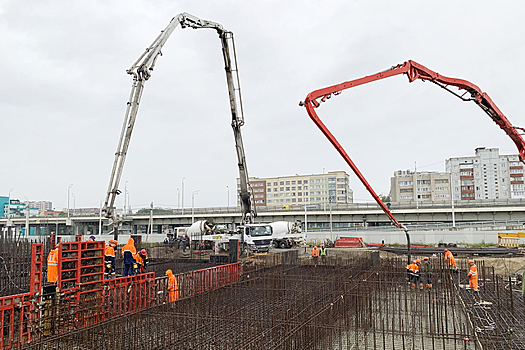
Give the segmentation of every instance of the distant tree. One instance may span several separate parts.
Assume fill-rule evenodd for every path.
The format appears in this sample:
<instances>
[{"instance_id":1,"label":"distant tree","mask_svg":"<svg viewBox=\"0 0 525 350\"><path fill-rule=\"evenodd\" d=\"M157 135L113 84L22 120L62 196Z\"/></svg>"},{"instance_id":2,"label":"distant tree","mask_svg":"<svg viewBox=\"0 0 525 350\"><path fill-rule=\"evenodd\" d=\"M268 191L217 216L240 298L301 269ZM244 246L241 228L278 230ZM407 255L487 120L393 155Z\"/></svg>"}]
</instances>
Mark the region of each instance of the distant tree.
<instances>
[{"instance_id":1,"label":"distant tree","mask_svg":"<svg viewBox=\"0 0 525 350\"><path fill-rule=\"evenodd\" d=\"M172 209L154 208L153 210L153 214L169 214L173 213ZM150 208L142 208L137 211L137 214L149 214L150 212Z\"/></svg>"},{"instance_id":2,"label":"distant tree","mask_svg":"<svg viewBox=\"0 0 525 350\"><path fill-rule=\"evenodd\" d=\"M390 196L382 196L381 199L382 202L386 203L391 201Z\"/></svg>"}]
</instances>

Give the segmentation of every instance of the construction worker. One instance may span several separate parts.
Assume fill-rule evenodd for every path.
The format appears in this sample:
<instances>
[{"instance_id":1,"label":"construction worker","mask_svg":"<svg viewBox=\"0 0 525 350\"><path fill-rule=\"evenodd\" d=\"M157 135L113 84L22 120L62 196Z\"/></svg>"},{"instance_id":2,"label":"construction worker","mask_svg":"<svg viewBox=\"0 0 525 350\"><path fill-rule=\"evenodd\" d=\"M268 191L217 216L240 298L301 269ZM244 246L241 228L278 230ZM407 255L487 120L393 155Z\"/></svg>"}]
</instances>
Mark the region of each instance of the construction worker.
<instances>
[{"instance_id":1,"label":"construction worker","mask_svg":"<svg viewBox=\"0 0 525 350\"><path fill-rule=\"evenodd\" d=\"M416 268L414 272L415 277L415 284L414 284L413 284L412 288L415 288L415 285L416 284L419 284L420 291L424 289L423 284L421 281L420 271L421 265L421 261L422 260L418 259L416 261Z\"/></svg>"},{"instance_id":2,"label":"construction worker","mask_svg":"<svg viewBox=\"0 0 525 350\"><path fill-rule=\"evenodd\" d=\"M88 242L95 241L95 236L91 235L88 240Z\"/></svg>"},{"instance_id":3,"label":"construction worker","mask_svg":"<svg viewBox=\"0 0 525 350\"><path fill-rule=\"evenodd\" d=\"M473 289L476 292L478 292L478 273L477 266L474 261L475 260L468 260L468 263L470 267L468 275L469 279L469 287Z\"/></svg>"},{"instance_id":4,"label":"construction worker","mask_svg":"<svg viewBox=\"0 0 525 350\"><path fill-rule=\"evenodd\" d=\"M166 274L168 277L168 301L172 302L178 300L179 298L178 286L176 278L173 273L171 269L167 269Z\"/></svg>"},{"instance_id":5,"label":"construction worker","mask_svg":"<svg viewBox=\"0 0 525 350\"><path fill-rule=\"evenodd\" d=\"M432 266L430 261L428 257L424 257L423 260L423 262L421 266L421 273L422 271L424 277L426 280L426 285L428 289L431 289L432 287L431 275L432 271Z\"/></svg>"},{"instance_id":6,"label":"construction worker","mask_svg":"<svg viewBox=\"0 0 525 350\"><path fill-rule=\"evenodd\" d=\"M133 272L132 268L134 263L135 263L134 256L137 254L136 249L134 245L134 239L130 237L127 244L123 246L122 251L122 256L124 259L124 276L129 276L133 274Z\"/></svg>"},{"instance_id":7,"label":"construction worker","mask_svg":"<svg viewBox=\"0 0 525 350\"><path fill-rule=\"evenodd\" d=\"M138 265L138 273L145 273L146 271L146 269L145 269L148 265L149 262L147 253L145 249L142 249L135 257L136 262Z\"/></svg>"},{"instance_id":8,"label":"construction worker","mask_svg":"<svg viewBox=\"0 0 525 350\"><path fill-rule=\"evenodd\" d=\"M47 263L48 267L47 276L47 282L52 283L57 283L58 271L58 247L55 245L53 249L50 252L48 256Z\"/></svg>"},{"instance_id":9,"label":"construction worker","mask_svg":"<svg viewBox=\"0 0 525 350\"><path fill-rule=\"evenodd\" d=\"M327 254L326 249L324 244L322 244L320 249L320 253L321 259L323 263L327 260L326 259Z\"/></svg>"},{"instance_id":10,"label":"construction worker","mask_svg":"<svg viewBox=\"0 0 525 350\"><path fill-rule=\"evenodd\" d=\"M105 266L104 275L105 279L111 278L115 278L115 270L116 262L115 249L117 245L117 241L110 239L108 243L105 247Z\"/></svg>"},{"instance_id":11,"label":"construction worker","mask_svg":"<svg viewBox=\"0 0 525 350\"><path fill-rule=\"evenodd\" d=\"M412 264L407 265L407 270L409 277L409 285L411 285L412 289L415 289L416 283L419 279L419 267L417 264L417 260L413 260Z\"/></svg>"},{"instance_id":12,"label":"construction worker","mask_svg":"<svg viewBox=\"0 0 525 350\"><path fill-rule=\"evenodd\" d=\"M312 250L312 257L317 264L317 261L320 254L319 249L318 250L317 246L314 246Z\"/></svg>"},{"instance_id":13,"label":"construction worker","mask_svg":"<svg viewBox=\"0 0 525 350\"><path fill-rule=\"evenodd\" d=\"M455 259L452 253L447 249L445 249L444 252L445 252L444 259L447 263L450 269L451 269L455 272L459 271L458 270L456 264Z\"/></svg>"}]
</instances>

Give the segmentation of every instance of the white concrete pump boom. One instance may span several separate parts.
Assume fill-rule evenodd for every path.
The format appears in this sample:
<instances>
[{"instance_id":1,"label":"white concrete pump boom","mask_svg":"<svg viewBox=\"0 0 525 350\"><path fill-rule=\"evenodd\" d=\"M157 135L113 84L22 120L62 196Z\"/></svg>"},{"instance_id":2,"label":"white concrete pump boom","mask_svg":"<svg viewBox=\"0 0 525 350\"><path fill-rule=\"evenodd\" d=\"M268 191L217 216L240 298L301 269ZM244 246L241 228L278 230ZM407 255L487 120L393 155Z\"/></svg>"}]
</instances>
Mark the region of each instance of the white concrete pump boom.
<instances>
[{"instance_id":1,"label":"white concrete pump boom","mask_svg":"<svg viewBox=\"0 0 525 350\"><path fill-rule=\"evenodd\" d=\"M133 76L132 87L120 136L103 210L106 217L110 219L110 223L113 228L115 240L118 234L118 221L115 215L115 204L116 196L122 192L118 189L125 160L145 83L150 78L162 48L173 31L180 24L182 28L190 27L194 29L207 28L216 30L221 40L226 73L232 118L232 126L234 133L240 178L241 189L240 194L242 210L242 224L253 223L256 214L251 205L251 193L249 189L249 180L240 128L244 124L244 120L240 90L240 85L237 66L233 33L225 30L220 24L200 19L187 13L181 13L173 18L168 25L126 72ZM236 78L232 77L235 72Z\"/></svg>"}]
</instances>

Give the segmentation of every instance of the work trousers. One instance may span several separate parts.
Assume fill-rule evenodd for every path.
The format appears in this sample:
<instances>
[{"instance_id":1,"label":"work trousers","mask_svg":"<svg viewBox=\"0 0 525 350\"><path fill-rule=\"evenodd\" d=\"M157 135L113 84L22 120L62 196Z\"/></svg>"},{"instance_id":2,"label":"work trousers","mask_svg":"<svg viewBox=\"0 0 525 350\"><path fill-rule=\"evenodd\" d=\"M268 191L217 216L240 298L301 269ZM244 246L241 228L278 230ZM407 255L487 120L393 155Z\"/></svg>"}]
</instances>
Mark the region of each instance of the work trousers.
<instances>
[{"instance_id":1,"label":"work trousers","mask_svg":"<svg viewBox=\"0 0 525 350\"><path fill-rule=\"evenodd\" d=\"M132 264L125 264L124 267L124 276L129 276L133 275L133 271Z\"/></svg>"},{"instance_id":2,"label":"work trousers","mask_svg":"<svg viewBox=\"0 0 525 350\"><path fill-rule=\"evenodd\" d=\"M474 276L470 276L469 279L469 286L475 290L476 292L478 289L478 276L476 275Z\"/></svg>"},{"instance_id":3,"label":"work trousers","mask_svg":"<svg viewBox=\"0 0 525 350\"><path fill-rule=\"evenodd\" d=\"M111 256L105 256L105 268L104 272L105 278L114 277L115 277L115 270L116 268L115 257ZM110 267L107 266L110 265Z\"/></svg>"}]
</instances>

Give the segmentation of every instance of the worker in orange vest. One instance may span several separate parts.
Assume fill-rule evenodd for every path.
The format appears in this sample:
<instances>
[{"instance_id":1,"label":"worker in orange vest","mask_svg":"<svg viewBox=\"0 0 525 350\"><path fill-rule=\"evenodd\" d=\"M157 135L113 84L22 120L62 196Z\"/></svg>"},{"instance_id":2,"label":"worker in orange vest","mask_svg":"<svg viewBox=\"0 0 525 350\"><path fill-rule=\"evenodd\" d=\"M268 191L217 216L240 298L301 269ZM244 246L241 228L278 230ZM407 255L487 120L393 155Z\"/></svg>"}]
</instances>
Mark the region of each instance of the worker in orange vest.
<instances>
[{"instance_id":1,"label":"worker in orange vest","mask_svg":"<svg viewBox=\"0 0 525 350\"><path fill-rule=\"evenodd\" d=\"M168 301L170 302L175 301L179 299L179 294L177 282L176 278L171 269L166 270L166 274L168 277Z\"/></svg>"},{"instance_id":2,"label":"worker in orange vest","mask_svg":"<svg viewBox=\"0 0 525 350\"><path fill-rule=\"evenodd\" d=\"M444 250L445 253L444 258L445 262L447 262L450 269L451 269L455 272L459 271L458 270L456 264L455 259L452 253L447 249Z\"/></svg>"},{"instance_id":3,"label":"worker in orange vest","mask_svg":"<svg viewBox=\"0 0 525 350\"><path fill-rule=\"evenodd\" d=\"M468 275L469 279L469 287L473 289L476 292L478 292L478 273L477 266L474 262L474 260L468 260L470 267Z\"/></svg>"},{"instance_id":4,"label":"worker in orange vest","mask_svg":"<svg viewBox=\"0 0 525 350\"><path fill-rule=\"evenodd\" d=\"M135 247L134 244L134 239L130 237L127 244L123 246L122 251L122 256L124 259L124 276L128 276L133 275L133 270L132 266L135 262L134 257L135 257L137 252Z\"/></svg>"},{"instance_id":5,"label":"worker in orange vest","mask_svg":"<svg viewBox=\"0 0 525 350\"><path fill-rule=\"evenodd\" d=\"M47 277L47 282L52 283L57 283L58 273L58 248L55 244L55 246L50 252L48 256L47 262L48 266Z\"/></svg>"},{"instance_id":6,"label":"worker in orange vest","mask_svg":"<svg viewBox=\"0 0 525 350\"><path fill-rule=\"evenodd\" d=\"M409 279L408 284L411 285L412 289L415 289L416 284L419 280L419 267L417 263L417 260L413 260L412 264L407 265L407 271Z\"/></svg>"},{"instance_id":7,"label":"worker in orange vest","mask_svg":"<svg viewBox=\"0 0 525 350\"><path fill-rule=\"evenodd\" d=\"M318 250L317 246L314 246L312 250L312 257L316 263L320 254L319 249Z\"/></svg>"},{"instance_id":8,"label":"worker in orange vest","mask_svg":"<svg viewBox=\"0 0 525 350\"><path fill-rule=\"evenodd\" d=\"M115 247L116 249L118 243L116 240L110 239L108 243L105 247L105 265L104 276L106 279L115 277L115 268L116 264Z\"/></svg>"}]
</instances>

